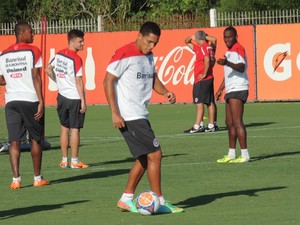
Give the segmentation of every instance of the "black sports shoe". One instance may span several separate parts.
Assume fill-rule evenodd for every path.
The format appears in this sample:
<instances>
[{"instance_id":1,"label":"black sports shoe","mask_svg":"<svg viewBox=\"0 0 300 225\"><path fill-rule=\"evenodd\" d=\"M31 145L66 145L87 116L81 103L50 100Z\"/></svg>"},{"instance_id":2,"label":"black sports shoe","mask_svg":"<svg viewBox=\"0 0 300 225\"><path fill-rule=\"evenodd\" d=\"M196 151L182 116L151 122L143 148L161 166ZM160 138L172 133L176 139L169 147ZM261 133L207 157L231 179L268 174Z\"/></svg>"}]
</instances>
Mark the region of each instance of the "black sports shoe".
<instances>
[{"instance_id":1,"label":"black sports shoe","mask_svg":"<svg viewBox=\"0 0 300 225\"><path fill-rule=\"evenodd\" d=\"M193 127L189 129L184 131L184 133L193 133L204 132L205 130L206 129L202 126L201 126L197 129L196 129Z\"/></svg>"},{"instance_id":2,"label":"black sports shoe","mask_svg":"<svg viewBox=\"0 0 300 225\"><path fill-rule=\"evenodd\" d=\"M207 127L205 128L205 132L215 132L216 130L215 126L211 128Z\"/></svg>"}]
</instances>

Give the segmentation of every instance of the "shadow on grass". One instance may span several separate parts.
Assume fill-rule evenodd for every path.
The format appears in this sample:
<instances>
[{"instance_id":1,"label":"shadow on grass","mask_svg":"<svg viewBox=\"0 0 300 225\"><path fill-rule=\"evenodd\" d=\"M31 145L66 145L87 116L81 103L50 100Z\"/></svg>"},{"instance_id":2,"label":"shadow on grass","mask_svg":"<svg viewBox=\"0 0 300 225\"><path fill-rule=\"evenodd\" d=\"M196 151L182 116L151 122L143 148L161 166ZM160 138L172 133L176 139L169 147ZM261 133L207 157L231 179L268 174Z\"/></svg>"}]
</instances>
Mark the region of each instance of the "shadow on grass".
<instances>
[{"instance_id":1,"label":"shadow on grass","mask_svg":"<svg viewBox=\"0 0 300 225\"><path fill-rule=\"evenodd\" d=\"M245 124L245 127L250 127L265 126L270 125L276 123L274 122L263 122L261 123L253 123Z\"/></svg>"},{"instance_id":2,"label":"shadow on grass","mask_svg":"<svg viewBox=\"0 0 300 225\"><path fill-rule=\"evenodd\" d=\"M88 200L83 200L81 201L75 201L58 204L54 204L46 205L45 204L41 205L31 206L19 208L12 209L1 211L0 212L0 220L3 220L11 218L18 216L28 215L29 214L44 211L48 211L58 209L60 209L67 205L71 205L83 203L90 201Z\"/></svg>"},{"instance_id":3,"label":"shadow on grass","mask_svg":"<svg viewBox=\"0 0 300 225\"><path fill-rule=\"evenodd\" d=\"M267 155L255 156L257 157L251 157L251 162L262 160L263 160L271 158L282 157L291 155L295 155L300 154L300 151L297 151L293 152L286 152L278 153Z\"/></svg>"},{"instance_id":4,"label":"shadow on grass","mask_svg":"<svg viewBox=\"0 0 300 225\"><path fill-rule=\"evenodd\" d=\"M132 164L135 160L134 158L130 157L120 160L116 160L103 162L94 163L90 163L89 166L92 167L104 165L111 164L115 164L128 163L132 162ZM187 155L186 153L184 154L175 154L163 155L163 158L173 157L184 156L182 155Z\"/></svg>"},{"instance_id":5,"label":"shadow on grass","mask_svg":"<svg viewBox=\"0 0 300 225\"><path fill-rule=\"evenodd\" d=\"M209 195L204 195L190 198L180 202L176 203L176 205L179 205L183 207L184 208L189 208L204 205L208 204L215 201L216 200L221 198L238 196L245 195L245 196L254 197L258 196L257 192L269 191L273 191L288 188L286 187L268 187L270 188L252 189L240 191L229 192L213 194Z\"/></svg>"},{"instance_id":6,"label":"shadow on grass","mask_svg":"<svg viewBox=\"0 0 300 225\"><path fill-rule=\"evenodd\" d=\"M128 174L130 170L128 169L120 169L116 170L100 171L92 172L76 176L71 176L71 177L54 180L50 180L51 184L55 184L67 182L71 182L81 180L93 179L104 178L108 177L121 175L124 174Z\"/></svg>"}]
</instances>

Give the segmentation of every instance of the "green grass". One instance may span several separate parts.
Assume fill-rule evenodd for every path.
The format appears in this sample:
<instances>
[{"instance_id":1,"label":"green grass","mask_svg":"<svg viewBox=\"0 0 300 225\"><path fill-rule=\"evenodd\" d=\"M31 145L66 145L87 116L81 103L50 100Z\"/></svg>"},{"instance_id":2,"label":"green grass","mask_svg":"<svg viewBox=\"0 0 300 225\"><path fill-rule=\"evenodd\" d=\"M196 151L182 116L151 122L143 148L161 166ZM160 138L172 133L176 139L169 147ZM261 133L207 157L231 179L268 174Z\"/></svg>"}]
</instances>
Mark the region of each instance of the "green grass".
<instances>
[{"instance_id":1,"label":"green grass","mask_svg":"<svg viewBox=\"0 0 300 225\"><path fill-rule=\"evenodd\" d=\"M81 133L82 137L80 152L80 159L92 167L82 170L62 169L58 167L60 159L59 138L60 129L55 108L51 107L46 109L46 138L52 144L52 149L45 151L43 157L43 176L53 183L48 187L32 188L33 172L30 152L23 152L21 158L22 189L13 191L8 188L12 177L8 154L0 152L0 224L50 224L91 224L115 225L124 224L133 225L166 224L241 225L267 225L300 224L299 170L300 148L299 138L300 134L300 103L250 103L245 105L244 121L247 127L248 137L248 146L253 162L239 165L226 164L222 165L216 163L216 159L227 153L228 147L227 132L224 125L224 104L218 104L218 119L221 131L213 133L185 134L182 131L188 128L195 122L195 105L149 105L151 124L161 144L164 155L162 166L162 186L165 197L173 203L185 208L185 212L180 214L150 216L128 213L122 213L117 209L116 204L123 191L132 162L128 149L118 130L112 128L109 106L93 106L88 109L85 126ZM137 193L149 189L146 175L138 186Z\"/></svg>"}]
</instances>

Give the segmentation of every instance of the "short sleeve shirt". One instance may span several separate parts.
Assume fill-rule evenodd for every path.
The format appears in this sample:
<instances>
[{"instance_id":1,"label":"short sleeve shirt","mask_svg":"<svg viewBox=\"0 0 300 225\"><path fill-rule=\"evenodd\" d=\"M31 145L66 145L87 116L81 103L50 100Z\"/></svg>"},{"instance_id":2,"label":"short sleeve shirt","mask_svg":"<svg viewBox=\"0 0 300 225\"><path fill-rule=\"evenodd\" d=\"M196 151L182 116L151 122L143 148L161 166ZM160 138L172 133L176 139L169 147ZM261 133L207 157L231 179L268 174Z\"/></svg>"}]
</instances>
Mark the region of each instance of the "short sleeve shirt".
<instances>
[{"instance_id":1,"label":"short sleeve shirt","mask_svg":"<svg viewBox=\"0 0 300 225\"><path fill-rule=\"evenodd\" d=\"M202 80L207 80L213 78L213 74L214 58L214 53L211 47L208 43L205 43L200 46L195 44L193 44L193 51L194 51L196 56L195 60L194 73L194 79L195 83L199 82L200 81L199 76L199 74L204 74L204 61L205 57L209 57L210 59L210 63L209 68L207 72L207 76Z\"/></svg>"},{"instance_id":2,"label":"short sleeve shirt","mask_svg":"<svg viewBox=\"0 0 300 225\"><path fill-rule=\"evenodd\" d=\"M76 84L76 77L82 76L82 60L78 54L76 52L67 48L58 52L55 56L50 63L54 68L54 72L56 76L56 80L59 93L63 96L69 99L80 99Z\"/></svg>"},{"instance_id":3,"label":"short sleeve shirt","mask_svg":"<svg viewBox=\"0 0 300 225\"><path fill-rule=\"evenodd\" d=\"M243 46L242 46L237 42L229 49L227 51L225 55L226 56L228 61L234 63L234 64L243 63L245 64L245 69L242 73L232 69L231 67L225 66L224 67L225 81L225 85L226 93L229 93L235 91L239 91L248 90L249 83L247 73L246 74L247 66L247 59L245 50Z\"/></svg>"},{"instance_id":4,"label":"short sleeve shirt","mask_svg":"<svg viewBox=\"0 0 300 225\"><path fill-rule=\"evenodd\" d=\"M153 83L153 79L156 74L156 70L155 70L153 54L151 53L147 55L142 54L137 48L133 42L122 47L116 51L111 60L106 71L118 78L115 84L116 101L121 115L125 121L147 118L148 114L147 106L151 97L152 93Z\"/></svg>"},{"instance_id":5,"label":"short sleeve shirt","mask_svg":"<svg viewBox=\"0 0 300 225\"><path fill-rule=\"evenodd\" d=\"M42 62L41 53L39 49L35 46L30 45L26 43L18 43L12 45L8 48L3 51L0 56L0 76L3 75L6 82L6 92L5 97L6 103L13 101L21 101L38 102L38 97L36 91L33 84L32 75L32 69L42 67Z\"/></svg>"}]
</instances>

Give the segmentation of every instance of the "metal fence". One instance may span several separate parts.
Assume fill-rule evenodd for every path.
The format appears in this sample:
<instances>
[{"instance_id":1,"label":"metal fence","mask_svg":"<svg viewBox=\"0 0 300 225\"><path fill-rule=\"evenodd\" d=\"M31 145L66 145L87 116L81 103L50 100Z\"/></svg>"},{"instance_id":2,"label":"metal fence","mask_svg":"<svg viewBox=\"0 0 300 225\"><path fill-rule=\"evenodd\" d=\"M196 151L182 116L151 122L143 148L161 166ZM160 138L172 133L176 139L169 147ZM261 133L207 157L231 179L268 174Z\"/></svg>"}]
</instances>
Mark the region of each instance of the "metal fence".
<instances>
[{"instance_id":1,"label":"metal fence","mask_svg":"<svg viewBox=\"0 0 300 225\"><path fill-rule=\"evenodd\" d=\"M213 10L214 13L186 15L176 15L165 17L159 17L151 18L143 17L127 18L124 20L116 20L114 21L106 17L98 16L97 18L65 20L59 20L47 21L47 33L65 33L74 28L79 29L85 32L102 32L138 30L142 23L149 20L159 23L162 29L184 29L201 27L220 26L228 26L230 25L235 26L242 25L265 24L275 24L296 23L300 23L300 17L298 9L294 9L290 10L259 11L241 12L217 12ZM10 23L0 23L0 35L9 35L14 34L14 30L15 22ZM42 21L37 21L35 22L30 22L35 33L39 34L41 31Z\"/></svg>"}]
</instances>

